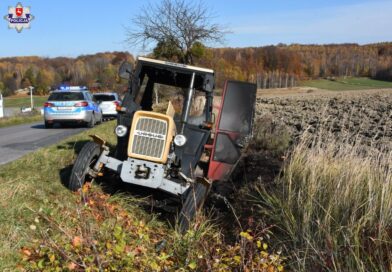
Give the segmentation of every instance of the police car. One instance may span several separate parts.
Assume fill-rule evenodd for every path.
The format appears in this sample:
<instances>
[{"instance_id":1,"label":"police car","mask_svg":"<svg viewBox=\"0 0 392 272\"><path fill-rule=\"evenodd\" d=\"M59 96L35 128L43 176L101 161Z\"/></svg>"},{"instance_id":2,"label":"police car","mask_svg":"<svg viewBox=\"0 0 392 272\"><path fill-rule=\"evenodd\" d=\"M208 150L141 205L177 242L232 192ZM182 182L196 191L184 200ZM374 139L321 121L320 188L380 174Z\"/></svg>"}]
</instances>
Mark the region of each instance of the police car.
<instances>
[{"instance_id":1,"label":"police car","mask_svg":"<svg viewBox=\"0 0 392 272\"><path fill-rule=\"evenodd\" d=\"M74 86L62 86L57 90L53 91L50 95L47 102L44 105L44 116L45 128L51 128L56 123L60 124L69 123L77 123L86 125L88 127L92 127L97 123L102 122L102 113L97 102L94 99L86 87Z\"/></svg>"}]
</instances>

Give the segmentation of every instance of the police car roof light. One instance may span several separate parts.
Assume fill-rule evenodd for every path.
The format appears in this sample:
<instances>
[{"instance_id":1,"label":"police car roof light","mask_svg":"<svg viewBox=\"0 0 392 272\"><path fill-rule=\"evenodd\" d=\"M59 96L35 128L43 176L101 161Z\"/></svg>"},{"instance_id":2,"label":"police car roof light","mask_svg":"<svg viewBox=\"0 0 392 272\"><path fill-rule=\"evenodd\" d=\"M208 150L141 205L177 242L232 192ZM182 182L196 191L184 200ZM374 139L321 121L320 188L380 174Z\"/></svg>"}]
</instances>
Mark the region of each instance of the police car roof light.
<instances>
[{"instance_id":1,"label":"police car roof light","mask_svg":"<svg viewBox=\"0 0 392 272\"><path fill-rule=\"evenodd\" d=\"M59 90L66 91L66 90L70 90L70 86L66 85L60 85L59 88Z\"/></svg>"}]
</instances>

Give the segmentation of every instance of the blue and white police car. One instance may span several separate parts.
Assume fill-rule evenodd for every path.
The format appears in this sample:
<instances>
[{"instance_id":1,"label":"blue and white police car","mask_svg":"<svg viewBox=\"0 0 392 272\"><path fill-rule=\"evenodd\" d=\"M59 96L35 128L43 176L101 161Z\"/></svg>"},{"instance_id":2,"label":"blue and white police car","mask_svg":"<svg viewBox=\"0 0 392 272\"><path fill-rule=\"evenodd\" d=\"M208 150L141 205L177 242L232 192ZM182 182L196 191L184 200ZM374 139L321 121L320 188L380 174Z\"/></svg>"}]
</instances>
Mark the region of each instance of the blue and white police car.
<instances>
[{"instance_id":1,"label":"blue and white police car","mask_svg":"<svg viewBox=\"0 0 392 272\"><path fill-rule=\"evenodd\" d=\"M62 86L57 90L53 91L50 95L47 102L44 105L44 116L45 128L51 128L56 123L60 124L69 123L78 123L86 125L88 127L92 127L97 123L102 122L102 112L98 104L94 99L86 87L76 86Z\"/></svg>"}]
</instances>

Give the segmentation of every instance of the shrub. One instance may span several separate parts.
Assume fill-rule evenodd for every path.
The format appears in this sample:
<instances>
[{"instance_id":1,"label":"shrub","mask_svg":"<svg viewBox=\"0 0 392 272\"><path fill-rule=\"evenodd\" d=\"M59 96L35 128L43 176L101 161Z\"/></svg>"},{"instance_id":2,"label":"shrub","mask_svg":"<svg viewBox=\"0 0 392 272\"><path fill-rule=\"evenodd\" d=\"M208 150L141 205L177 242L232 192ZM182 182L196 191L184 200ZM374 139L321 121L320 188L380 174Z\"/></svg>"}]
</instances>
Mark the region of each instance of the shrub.
<instances>
[{"instance_id":1,"label":"shrub","mask_svg":"<svg viewBox=\"0 0 392 272\"><path fill-rule=\"evenodd\" d=\"M273 116L266 115L256 120L254 127L253 137L250 143L250 148L251 148L257 151L263 150L267 150L279 155L285 152L289 146L291 142L291 135L287 127L283 124L273 119Z\"/></svg>"}]
</instances>

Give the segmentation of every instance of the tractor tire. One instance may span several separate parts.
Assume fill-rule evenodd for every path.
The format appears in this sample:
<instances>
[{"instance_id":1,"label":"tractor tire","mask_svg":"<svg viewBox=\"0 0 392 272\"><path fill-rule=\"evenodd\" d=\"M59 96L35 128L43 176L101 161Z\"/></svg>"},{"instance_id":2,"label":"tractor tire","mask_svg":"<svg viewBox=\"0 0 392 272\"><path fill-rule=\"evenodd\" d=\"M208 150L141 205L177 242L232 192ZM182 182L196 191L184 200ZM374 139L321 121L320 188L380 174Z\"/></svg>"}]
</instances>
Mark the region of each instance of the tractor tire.
<instances>
[{"instance_id":1,"label":"tractor tire","mask_svg":"<svg viewBox=\"0 0 392 272\"><path fill-rule=\"evenodd\" d=\"M69 180L68 187L71 191L76 191L80 189L86 181L91 181L95 178L89 175L89 171L94 165L101 153L101 148L97 143L93 142L89 142L84 145L79 154L72 168L71 175Z\"/></svg>"},{"instance_id":2,"label":"tractor tire","mask_svg":"<svg viewBox=\"0 0 392 272\"><path fill-rule=\"evenodd\" d=\"M198 182L197 181L194 185L189 188L186 194L184 202L178 218L179 229L180 233L185 233L189 228L191 223L196 215L197 211L201 209L207 196L209 190L209 186Z\"/></svg>"}]
</instances>

